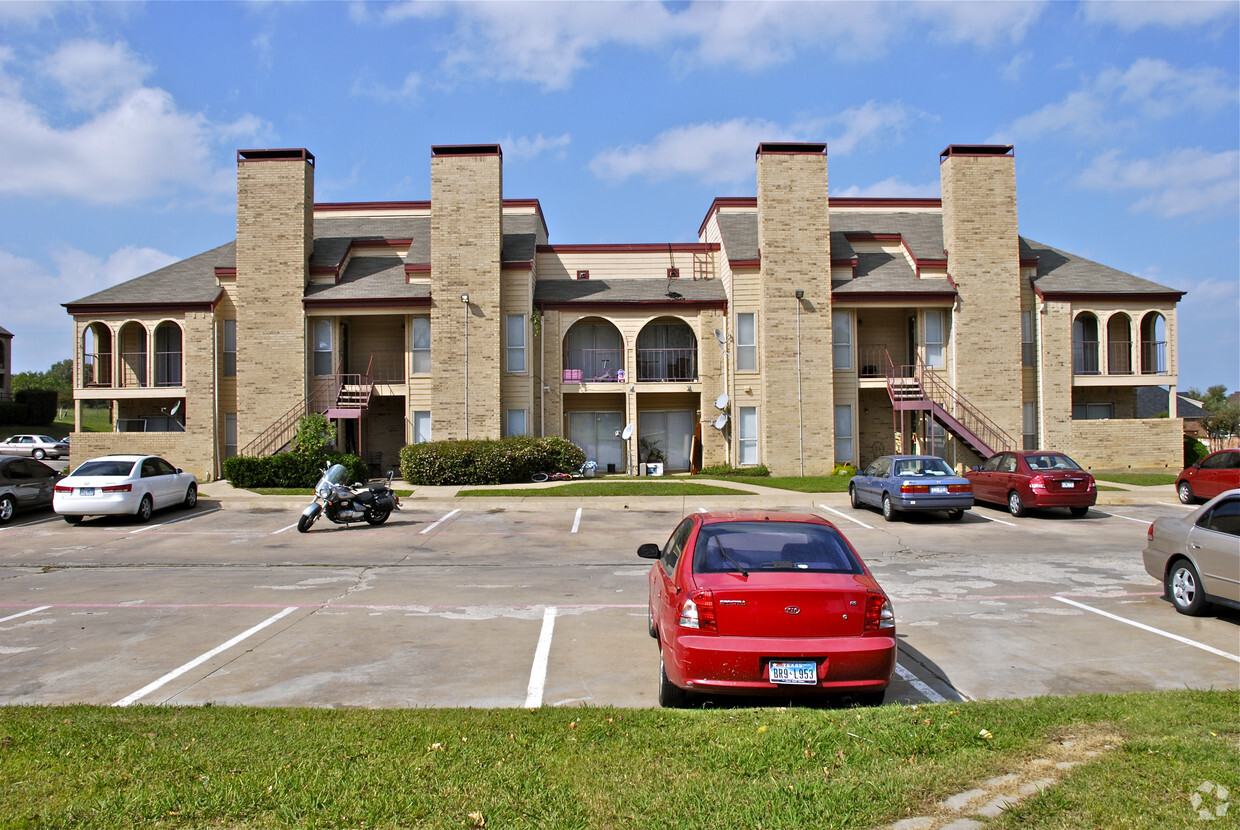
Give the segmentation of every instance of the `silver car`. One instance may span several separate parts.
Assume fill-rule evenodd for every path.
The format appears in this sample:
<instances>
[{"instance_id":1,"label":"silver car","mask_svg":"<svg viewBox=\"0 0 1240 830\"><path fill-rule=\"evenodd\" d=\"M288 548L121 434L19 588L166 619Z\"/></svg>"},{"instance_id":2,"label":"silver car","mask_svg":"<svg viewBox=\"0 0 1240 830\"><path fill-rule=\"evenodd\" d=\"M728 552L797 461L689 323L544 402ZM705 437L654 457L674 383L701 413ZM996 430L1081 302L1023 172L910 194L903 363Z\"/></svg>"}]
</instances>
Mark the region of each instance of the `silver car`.
<instances>
[{"instance_id":1,"label":"silver car","mask_svg":"<svg viewBox=\"0 0 1240 830\"><path fill-rule=\"evenodd\" d=\"M46 435L30 434L18 434L0 441L0 454L31 457L40 460L46 457L57 459L69 455L70 449L69 443L62 439L56 439Z\"/></svg>"},{"instance_id":2,"label":"silver car","mask_svg":"<svg viewBox=\"0 0 1240 830\"><path fill-rule=\"evenodd\" d=\"M1163 582L1166 596L1181 614L1201 615L1213 604L1240 610L1240 488L1224 492L1183 518L1157 518L1147 532L1147 545L1143 553L1144 567L1149 574Z\"/></svg>"},{"instance_id":3,"label":"silver car","mask_svg":"<svg viewBox=\"0 0 1240 830\"><path fill-rule=\"evenodd\" d=\"M39 461L31 459L12 457L0 457L0 525L7 524L19 509L51 505L53 500L53 488L63 475Z\"/></svg>"}]
</instances>

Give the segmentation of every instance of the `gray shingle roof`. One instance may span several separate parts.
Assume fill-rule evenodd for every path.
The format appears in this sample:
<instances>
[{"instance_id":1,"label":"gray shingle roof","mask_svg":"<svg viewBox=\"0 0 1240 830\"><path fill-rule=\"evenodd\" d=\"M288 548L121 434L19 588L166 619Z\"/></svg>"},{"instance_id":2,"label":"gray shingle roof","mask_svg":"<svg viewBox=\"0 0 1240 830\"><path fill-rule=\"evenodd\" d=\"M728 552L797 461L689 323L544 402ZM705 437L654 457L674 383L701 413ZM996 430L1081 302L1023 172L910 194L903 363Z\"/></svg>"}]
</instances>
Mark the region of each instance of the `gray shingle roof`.
<instances>
[{"instance_id":1,"label":"gray shingle roof","mask_svg":"<svg viewBox=\"0 0 1240 830\"><path fill-rule=\"evenodd\" d=\"M757 260L759 256L757 220L757 213L722 213L717 217L723 243L723 250L729 260Z\"/></svg>"},{"instance_id":2,"label":"gray shingle roof","mask_svg":"<svg viewBox=\"0 0 1240 830\"><path fill-rule=\"evenodd\" d=\"M854 279L833 282L832 294L842 297L857 293L924 293L942 294L946 299L955 296L956 290L946 279L936 278L925 279L919 278L906 257L879 252L858 253Z\"/></svg>"},{"instance_id":3,"label":"gray shingle roof","mask_svg":"<svg viewBox=\"0 0 1240 830\"><path fill-rule=\"evenodd\" d=\"M1020 241L1020 254L1022 259L1037 259L1036 289L1045 293L1077 293L1088 294L1107 293L1130 294L1163 294L1180 292L1156 283L1022 237Z\"/></svg>"},{"instance_id":4,"label":"gray shingle roof","mask_svg":"<svg viewBox=\"0 0 1240 830\"><path fill-rule=\"evenodd\" d=\"M830 218L833 237L835 233L900 234L917 260L940 260L945 259L941 213L909 212L878 213L849 211L832 211ZM833 250L833 258L838 255Z\"/></svg>"},{"instance_id":5,"label":"gray shingle roof","mask_svg":"<svg viewBox=\"0 0 1240 830\"><path fill-rule=\"evenodd\" d=\"M619 302L624 303L692 301L722 301L726 300L722 280L650 279L592 279L586 280L555 279L538 281L535 286L535 303L582 303L586 304ZM669 292L681 295L669 298Z\"/></svg>"},{"instance_id":6,"label":"gray shingle roof","mask_svg":"<svg viewBox=\"0 0 1240 830\"><path fill-rule=\"evenodd\" d=\"M307 287L305 294L306 299L316 301L380 300L392 299L425 299L430 297L430 286L427 282L407 283L403 260L398 257L355 257L349 261L337 284L312 284Z\"/></svg>"},{"instance_id":7,"label":"gray shingle roof","mask_svg":"<svg viewBox=\"0 0 1240 830\"><path fill-rule=\"evenodd\" d=\"M235 268L235 243L230 242L216 248L178 262L79 299L64 305L104 305L121 304L134 306L197 303L214 303L222 291L216 282L214 269L218 267Z\"/></svg>"}]
</instances>

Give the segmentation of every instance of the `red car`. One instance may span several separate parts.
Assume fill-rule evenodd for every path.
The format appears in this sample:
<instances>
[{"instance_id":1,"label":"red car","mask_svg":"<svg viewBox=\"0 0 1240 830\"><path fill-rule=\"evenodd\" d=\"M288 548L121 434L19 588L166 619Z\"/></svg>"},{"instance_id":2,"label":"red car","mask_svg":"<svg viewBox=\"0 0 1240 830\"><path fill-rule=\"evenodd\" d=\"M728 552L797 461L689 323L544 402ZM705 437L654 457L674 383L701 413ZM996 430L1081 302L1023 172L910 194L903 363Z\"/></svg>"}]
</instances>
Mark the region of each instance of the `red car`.
<instances>
[{"instance_id":1,"label":"red car","mask_svg":"<svg viewBox=\"0 0 1240 830\"><path fill-rule=\"evenodd\" d=\"M1094 478L1066 455L1051 451L1001 452L989 458L980 466L964 473L972 484L976 500L1006 505L1012 516L1020 517L1032 508L1068 507L1074 517L1084 516L1097 501L1097 488Z\"/></svg>"},{"instance_id":2,"label":"red car","mask_svg":"<svg viewBox=\"0 0 1240 830\"><path fill-rule=\"evenodd\" d=\"M896 665L896 632L890 600L845 537L831 522L812 514L712 512L685 517L662 548L650 543L638 548L639 557L657 560L649 573L649 630L660 646L659 704L668 707L684 706L695 694L793 697L850 696L859 703L881 704Z\"/></svg>"},{"instance_id":3,"label":"red car","mask_svg":"<svg viewBox=\"0 0 1240 830\"><path fill-rule=\"evenodd\" d=\"M1176 483L1177 494L1182 503L1187 504L1207 500L1228 490L1240 488L1240 449L1226 449L1212 453L1193 466L1185 469L1178 475Z\"/></svg>"}]
</instances>

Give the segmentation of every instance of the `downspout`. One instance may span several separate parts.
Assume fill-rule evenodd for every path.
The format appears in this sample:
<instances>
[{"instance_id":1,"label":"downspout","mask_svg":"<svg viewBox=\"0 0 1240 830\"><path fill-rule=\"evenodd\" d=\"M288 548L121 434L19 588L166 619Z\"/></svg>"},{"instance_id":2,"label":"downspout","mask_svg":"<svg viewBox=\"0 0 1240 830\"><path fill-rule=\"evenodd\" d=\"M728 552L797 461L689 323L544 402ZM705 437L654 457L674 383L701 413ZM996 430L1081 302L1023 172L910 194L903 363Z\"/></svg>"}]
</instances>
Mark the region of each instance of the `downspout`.
<instances>
[{"instance_id":1,"label":"downspout","mask_svg":"<svg viewBox=\"0 0 1240 830\"><path fill-rule=\"evenodd\" d=\"M214 472L217 479L222 478L222 450L219 431L219 385L220 379L219 370L218 333L219 322L215 317L215 309L212 308L212 394L213 408L212 421Z\"/></svg>"}]
</instances>

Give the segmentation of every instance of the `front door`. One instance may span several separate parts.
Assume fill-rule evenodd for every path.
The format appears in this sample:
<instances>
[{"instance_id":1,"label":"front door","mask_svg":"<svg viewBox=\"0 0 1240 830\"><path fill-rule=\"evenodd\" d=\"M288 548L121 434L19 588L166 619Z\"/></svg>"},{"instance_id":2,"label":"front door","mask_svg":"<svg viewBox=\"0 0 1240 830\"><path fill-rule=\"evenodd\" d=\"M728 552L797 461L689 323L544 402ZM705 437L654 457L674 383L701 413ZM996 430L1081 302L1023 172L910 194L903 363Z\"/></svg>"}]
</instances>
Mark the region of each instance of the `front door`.
<instances>
[{"instance_id":1,"label":"front door","mask_svg":"<svg viewBox=\"0 0 1240 830\"><path fill-rule=\"evenodd\" d=\"M627 467L625 461L624 444L619 435L624 425L622 412L571 412L569 416L568 440L584 449L587 460L594 460L601 469L608 469L608 464L614 464L617 471L625 471Z\"/></svg>"}]
</instances>

